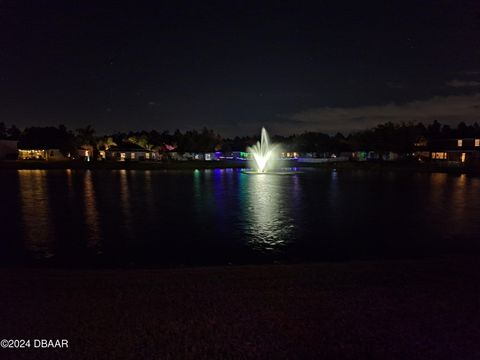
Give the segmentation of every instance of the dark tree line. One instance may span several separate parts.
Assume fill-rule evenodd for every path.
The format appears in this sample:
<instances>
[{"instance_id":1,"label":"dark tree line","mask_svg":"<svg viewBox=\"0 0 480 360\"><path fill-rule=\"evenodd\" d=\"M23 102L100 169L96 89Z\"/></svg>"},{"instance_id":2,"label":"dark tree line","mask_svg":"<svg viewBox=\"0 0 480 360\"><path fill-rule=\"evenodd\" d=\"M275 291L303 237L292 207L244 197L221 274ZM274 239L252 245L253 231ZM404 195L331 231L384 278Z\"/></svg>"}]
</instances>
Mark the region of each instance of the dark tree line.
<instances>
[{"instance_id":1,"label":"dark tree line","mask_svg":"<svg viewBox=\"0 0 480 360\"><path fill-rule=\"evenodd\" d=\"M353 133L345 136L338 132L335 136L329 136L325 134L313 132L307 132L302 134L285 137L277 137L276 140L286 145L289 150L304 152L302 151L328 152L337 153L345 151L358 151L358 150L383 152L391 151L401 153L408 153L414 151L414 144L422 139L480 138L480 127L476 122L471 125L467 125L462 121L456 128L452 128L448 125L442 125L437 120L426 126L421 123L404 123L396 124L389 122L380 124L373 128Z\"/></svg>"},{"instance_id":2,"label":"dark tree line","mask_svg":"<svg viewBox=\"0 0 480 360\"><path fill-rule=\"evenodd\" d=\"M110 134L103 136L97 136L93 127L89 125L74 131L69 130L63 125L56 127L29 127L21 131L14 125L7 127L4 123L0 123L0 139L19 140L19 147L34 148L58 148L65 154L69 153L73 154L78 147L88 145L100 150L112 146L133 143L147 149L156 149L162 151L193 152L232 151L242 151L259 140L258 136L249 136L229 138L223 138L212 129L190 130L183 132L177 130L172 133L168 131L158 132L157 130ZM425 125L421 123L406 123L396 124L388 122L366 130L345 135L338 133L333 136L319 132L307 132L285 136L272 136L272 142L281 143L283 148L288 151L327 153L336 153L359 150L384 152L391 151L402 153L412 152L415 143L421 138L430 139L453 138L480 138L480 127L476 122L470 125L461 122L456 128L435 121L430 124Z\"/></svg>"},{"instance_id":3,"label":"dark tree line","mask_svg":"<svg viewBox=\"0 0 480 360\"><path fill-rule=\"evenodd\" d=\"M476 122L471 125L467 125L463 122L459 123L456 128L452 128L448 125L442 125L437 120L426 126L421 123L406 123L398 124L388 123L377 125L375 128L352 134L348 137L348 141L354 150L363 149L378 151L392 151L402 153L410 152L414 150L414 145L419 139L424 138L428 140L437 139L466 138L480 138L480 127Z\"/></svg>"},{"instance_id":4,"label":"dark tree line","mask_svg":"<svg viewBox=\"0 0 480 360\"><path fill-rule=\"evenodd\" d=\"M121 133L112 134L107 136L112 138L116 144L121 144L127 142L133 142L145 148L168 147L168 149L174 149L179 152L208 152L220 150L223 140L221 136L210 129L205 127L199 131L197 130L189 130L183 133L177 129L173 134L168 131L158 132L157 130Z\"/></svg>"},{"instance_id":5,"label":"dark tree line","mask_svg":"<svg viewBox=\"0 0 480 360\"><path fill-rule=\"evenodd\" d=\"M11 127L7 127L4 122L0 122L0 139L7 140L18 140L21 134L21 130L14 125L9 126Z\"/></svg>"}]
</instances>

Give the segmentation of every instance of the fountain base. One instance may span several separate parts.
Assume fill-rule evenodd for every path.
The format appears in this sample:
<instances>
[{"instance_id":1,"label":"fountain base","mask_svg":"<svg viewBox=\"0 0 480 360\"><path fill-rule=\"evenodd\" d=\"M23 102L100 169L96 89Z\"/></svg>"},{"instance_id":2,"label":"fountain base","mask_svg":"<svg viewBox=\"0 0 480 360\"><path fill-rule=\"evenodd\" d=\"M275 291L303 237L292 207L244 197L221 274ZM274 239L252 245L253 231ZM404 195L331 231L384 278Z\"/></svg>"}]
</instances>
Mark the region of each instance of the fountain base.
<instances>
[{"instance_id":1,"label":"fountain base","mask_svg":"<svg viewBox=\"0 0 480 360\"><path fill-rule=\"evenodd\" d=\"M253 170L243 170L241 171L243 174L252 175L274 175L285 176L299 174L303 172L299 171L272 171L260 172Z\"/></svg>"}]
</instances>

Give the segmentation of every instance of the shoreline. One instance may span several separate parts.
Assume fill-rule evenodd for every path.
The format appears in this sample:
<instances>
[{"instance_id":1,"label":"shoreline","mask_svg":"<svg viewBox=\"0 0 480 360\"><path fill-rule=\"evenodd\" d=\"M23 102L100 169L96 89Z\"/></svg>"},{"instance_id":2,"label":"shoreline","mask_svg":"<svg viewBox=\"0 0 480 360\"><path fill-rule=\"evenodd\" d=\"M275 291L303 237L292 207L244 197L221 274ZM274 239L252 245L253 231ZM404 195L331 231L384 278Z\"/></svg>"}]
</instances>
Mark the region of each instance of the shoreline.
<instances>
[{"instance_id":1,"label":"shoreline","mask_svg":"<svg viewBox=\"0 0 480 360\"><path fill-rule=\"evenodd\" d=\"M230 160L214 161L202 161L198 160L184 161L158 162L149 161L137 162L112 162L108 161L98 162L59 161L55 162L35 161L22 161L9 160L5 161L0 161L0 170L64 170L68 169L75 170L171 170L234 169L243 169L248 168L248 163L244 161L234 161ZM344 169L375 171L396 171L426 173L440 173L476 175L480 175L480 168L450 167L426 163L421 164L406 162L355 162L351 161L345 162L320 163L316 164L308 163L300 163L286 160L282 163L283 167L288 168Z\"/></svg>"},{"instance_id":2,"label":"shoreline","mask_svg":"<svg viewBox=\"0 0 480 360\"><path fill-rule=\"evenodd\" d=\"M3 293L0 303L1 334L3 338L27 338L68 339L70 349L57 349L54 353L37 349L0 349L3 354L17 359L40 358L120 358L167 358L232 359L299 358L373 359L396 358L422 359L431 358L476 358L480 355L478 297L480 290L480 273L477 256L457 258L280 265L254 265L169 269L107 270L0 269L0 283Z\"/></svg>"}]
</instances>

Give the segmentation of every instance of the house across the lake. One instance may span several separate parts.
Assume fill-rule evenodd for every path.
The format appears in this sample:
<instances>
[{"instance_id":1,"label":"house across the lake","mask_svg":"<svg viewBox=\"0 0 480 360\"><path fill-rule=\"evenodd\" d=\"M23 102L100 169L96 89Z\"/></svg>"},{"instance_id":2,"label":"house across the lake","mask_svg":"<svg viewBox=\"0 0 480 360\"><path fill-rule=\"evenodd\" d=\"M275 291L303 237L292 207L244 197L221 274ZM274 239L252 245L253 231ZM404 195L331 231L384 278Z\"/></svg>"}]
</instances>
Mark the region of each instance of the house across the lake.
<instances>
[{"instance_id":1,"label":"house across the lake","mask_svg":"<svg viewBox=\"0 0 480 360\"><path fill-rule=\"evenodd\" d=\"M218 159L225 160L239 160L244 161L249 160L253 158L251 153L250 152L238 151L231 151L222 153L218 152L216 153L218 158Z\"/></svg>"},{"instance_id":2,"label":"house across the lake","mask_svg":"<svg viewBox=\"0 0 480 360\"><path fill-rule=\"evenodd\" d=\"M51 149L47 148L43 149L39 148L37 149L23 148L18 150L18 160L45 160L49 161L66 160L69 158L63 154L59 149Z\"/></svg>"},{"instance_id":3,"label":"house across the lake","mask_svg":"<svg viewBox=\"0 0 480 360\"><path fill-rule=\"evenodd\" d=\"M122 161L135 161L156 160L155 152L145 149L138 145L131 143L125 143L118 146L113 146L106 150L101 150L99 156L107 160Z\"/></svg>"},{"instance_id":4,"label":"house across the lake","mask_svg":"<svg viewBox=\"0 0 480 360\"><path fill-rule=\"evenodd\" d=\"M480 164L480 138L457 138L453 139L432 139L428 141L428 143L424 149L419 149L418 154L425 154L427 150L430 155L430 160L436 162L451 165L476 165Z\"/></svg>"},{"instance_id":5,"label":"house across the lake","mask_svg":"<svg viewBox=\"0 0 480 360\"><path fill-rule=\"evenodd\" d=\"M94 149L92 145L83 145L78 148L77 149L77 158L84 161L91 161L94 153Z\"/></svg>"},{"instance_id":6,"label":"house across the lake","mask_svg":"<svg viewBox=\"0 0 480 360\"><path fill-rule=\"evenodd\" d=\"M18 160L34 160L55 161L68 160L75 156L75 147L73 141L73 135L69 136L65 135L65 133L56 128L50 127L45 128L32 128L24 132L20 138L18 144Z\"/></svg>"}]
</instances>

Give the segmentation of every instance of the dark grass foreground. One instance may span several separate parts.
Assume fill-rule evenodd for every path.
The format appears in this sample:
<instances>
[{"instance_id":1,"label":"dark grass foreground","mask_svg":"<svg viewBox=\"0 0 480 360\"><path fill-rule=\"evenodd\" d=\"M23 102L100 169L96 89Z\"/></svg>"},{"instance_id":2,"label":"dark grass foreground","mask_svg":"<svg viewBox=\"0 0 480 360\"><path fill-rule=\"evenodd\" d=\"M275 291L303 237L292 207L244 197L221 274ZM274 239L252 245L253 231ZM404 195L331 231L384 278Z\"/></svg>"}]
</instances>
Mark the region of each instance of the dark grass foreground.
<instances>
[{"instance_id":1,"label":"dark grass foreground","mask_svg":"<svg viewBox=\"0 0 480 360\"><path fill-rule=\"evenodd\" d=\"M228 267L164 270L86 271L42 270L0 270L0 338L32 339L37 338L65 338L69 340L70 349L21 351L14 349L0 349L0 359L60 358L68 359L313 359L480 359L480 269L477 258L448 260L372 262Z\"/></svg>"}]
</instances>

